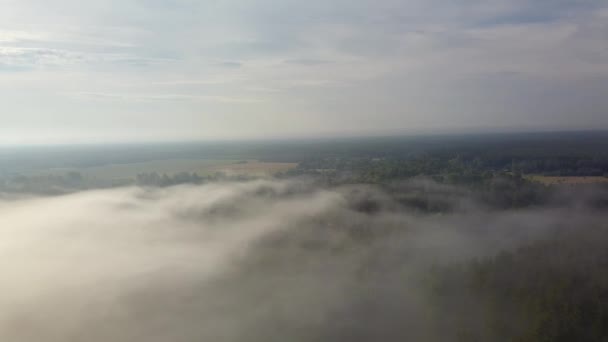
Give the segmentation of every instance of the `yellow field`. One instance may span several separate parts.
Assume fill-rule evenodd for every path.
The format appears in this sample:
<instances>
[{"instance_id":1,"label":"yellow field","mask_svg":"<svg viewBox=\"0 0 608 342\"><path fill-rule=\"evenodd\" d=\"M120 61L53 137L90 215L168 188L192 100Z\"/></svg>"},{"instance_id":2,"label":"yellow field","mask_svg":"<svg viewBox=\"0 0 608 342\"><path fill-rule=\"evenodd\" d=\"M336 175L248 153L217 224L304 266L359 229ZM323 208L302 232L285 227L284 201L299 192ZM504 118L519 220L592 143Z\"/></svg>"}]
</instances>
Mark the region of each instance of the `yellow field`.
<instances>
[{"instance_id":1,"label":"yellow field","mask_svg":"<svg viewBox=\"0 0 608 342\"><path fill-rule=\"evenodd\" d=\"M46 175L63 175L70 171L76 171L82 174L86 178L106 180L118 180L134 179L140 173L149 173L156 172L160 174L174 175L180 172L193 172L203 176L211 175L220 172L229 175L264 176L271 176L279 172L283 172L296 167L298 163L267 162L263 162L255 160L214 160L182 159L175 159L171 160L157 160L142 162L118 164L110 164L92 167L63 169L53 169L38 171L32 174L37 176Z\"/></svg>"},{"instance_id":2,"label":"yellow field","mask_svg":"<svg viewBox=\"0 0 608 342\"><path fill-rule=\"evenodd\" d=\"M525 177L530 180L542 183L547 185L564 184L583 184L604 183L608 183L608 177L596 176L551 176L533 175L529 175Z\"/></svg>"},{"instance_id":3,"label":"yellow field","mask_svg":"<svg viewBox=\"0 0 608 342\"><path fill-rule=\"evenodd\" d=\"M209 171L223 172L227 174L248 175L272 175L281 172L287 171L297 166L297 163L268 162L263 162L252 160L245 162L239 162L228 164L222 164L214 166Z\"/></svg>"}]
</instances>

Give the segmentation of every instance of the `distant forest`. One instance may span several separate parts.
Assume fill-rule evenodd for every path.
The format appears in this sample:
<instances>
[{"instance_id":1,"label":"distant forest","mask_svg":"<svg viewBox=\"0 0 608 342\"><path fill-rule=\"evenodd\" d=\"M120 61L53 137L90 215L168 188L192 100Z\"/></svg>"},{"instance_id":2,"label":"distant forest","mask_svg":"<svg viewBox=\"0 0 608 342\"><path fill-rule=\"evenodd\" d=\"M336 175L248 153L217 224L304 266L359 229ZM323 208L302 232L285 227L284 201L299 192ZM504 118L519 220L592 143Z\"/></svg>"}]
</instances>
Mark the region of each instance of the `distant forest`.
<instances>
[{"instance_id":1,"label":"distant forest","mask_svg":"<svg viewBox=\"0 0 608 342\"><path fill-rule=\"evenodd\" d=\"M35 171L54 169L65 169L147 161L186 158L256 159L273 162L294 162L298 165L295 169L276 175L281 178L302 176L313 177L328 185L351 183L369 183L380 184L427 176L438 182L464 186L483 191L490 202L497 200L499 205L520 207L537 203L545 191L542 187L527 180L526 175L608 177L608 132L565 132L561 133L541 133L447 136L425 136L343 139L308 141L220 143L109 146L25 148L21 150L0 150L0 191L11 192L55 193L75 191L83 189L131 185L166 186L181 184L197 184L218 180L245 180L251 178L243 175L230 176L220 173L205 175L184 171L173 174L164 174L151 170L141 173L136 178L107 181L87 178L76 171L37 175ZM498 192L504 194L505 199L493 199Z\"/></svg>"}]
</instances>

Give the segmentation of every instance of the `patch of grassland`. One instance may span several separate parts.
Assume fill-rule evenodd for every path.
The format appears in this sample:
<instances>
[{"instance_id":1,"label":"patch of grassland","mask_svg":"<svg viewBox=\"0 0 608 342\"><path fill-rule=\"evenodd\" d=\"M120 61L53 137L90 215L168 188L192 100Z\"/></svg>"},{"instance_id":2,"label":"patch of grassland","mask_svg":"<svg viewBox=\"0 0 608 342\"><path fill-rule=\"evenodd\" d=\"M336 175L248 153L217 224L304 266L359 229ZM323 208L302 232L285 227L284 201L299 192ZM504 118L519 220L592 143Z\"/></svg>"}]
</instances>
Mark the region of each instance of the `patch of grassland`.
<instances>
[{"instance_id":1,"label":"patch of grassland","mask_svg":"<svg viewBox=\"0 0 608 342\"><path fill-rule=\"evenodd\" d=\"M546 185L569 184L585 184L604 183L608 183L608 177L596 176L553 176L533 175L529 175L525 177L532 181L539 182Z\"/></svg>"}]
</instances>

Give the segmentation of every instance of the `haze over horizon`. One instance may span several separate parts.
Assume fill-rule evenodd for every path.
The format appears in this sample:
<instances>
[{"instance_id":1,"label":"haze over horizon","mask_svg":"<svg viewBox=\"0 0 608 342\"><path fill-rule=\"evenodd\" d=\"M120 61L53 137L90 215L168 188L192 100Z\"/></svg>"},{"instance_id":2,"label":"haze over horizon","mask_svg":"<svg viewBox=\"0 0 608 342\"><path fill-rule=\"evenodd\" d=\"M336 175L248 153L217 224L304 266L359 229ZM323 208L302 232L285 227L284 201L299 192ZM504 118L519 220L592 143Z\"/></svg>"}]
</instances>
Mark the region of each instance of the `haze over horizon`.
<instances>
[{"instance_id":1,"label":"haze over horizon","mask_svg":"<svg viewBox=\"0 0 608 342\"><path fill-rule=\"evenodd\" d=\"M0 18L0 144L41 144L271 138L376 135L408 133L608 129L608 97L604 96L608 85L608 3L603 1L461 0L452 1L422 0L280 1L111 0L82 3L78 1L4 0Z\"/></svg>"},{"instance_id":2,"label":"haze over horizon","mask_svg":"<svg viewBox=\"0 0 608 342\"><path fill-rule=\"evenodd\" d=\"M608 342L608 35L608 0L593 0L73 0L0 0L0 323L0 342L361 342L384 341L455 342Z\"/></svg>"}]
</instances>

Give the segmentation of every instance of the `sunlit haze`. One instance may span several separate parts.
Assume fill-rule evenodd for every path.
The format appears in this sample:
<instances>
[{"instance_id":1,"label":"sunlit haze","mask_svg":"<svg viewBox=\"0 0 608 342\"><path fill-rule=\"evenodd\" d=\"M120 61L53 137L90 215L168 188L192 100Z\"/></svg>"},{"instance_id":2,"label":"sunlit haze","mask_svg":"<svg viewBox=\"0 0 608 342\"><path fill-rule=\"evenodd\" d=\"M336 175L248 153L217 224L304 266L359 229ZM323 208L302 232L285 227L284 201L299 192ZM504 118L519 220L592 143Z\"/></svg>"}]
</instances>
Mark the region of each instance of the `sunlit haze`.
<instances>
[{"instance_id":1,"label":"sunlit haze","mask_svg":"<svg viewBox=\"0 0 608 342\"><path fill-rule=\"evenodd\" d=\"M460 132L589 129L608 128L608 97L604 96L608 85L608 5L605 1L465 0L310 1L234 0L121 0L89 1L3 0L0 18L0 143L42 143L158 141L373 135L419 132Z\"/></svg>"},{"instance_id":2,"label":"sunlit haze","mask_svg":"<svg viewBox=\"0 0 608 342\"><path fill-rule=\"evenodd\" d=\"M0 342L525 342L608 342L608 0L0 0Z\"/></svg>"}]
</instances>

